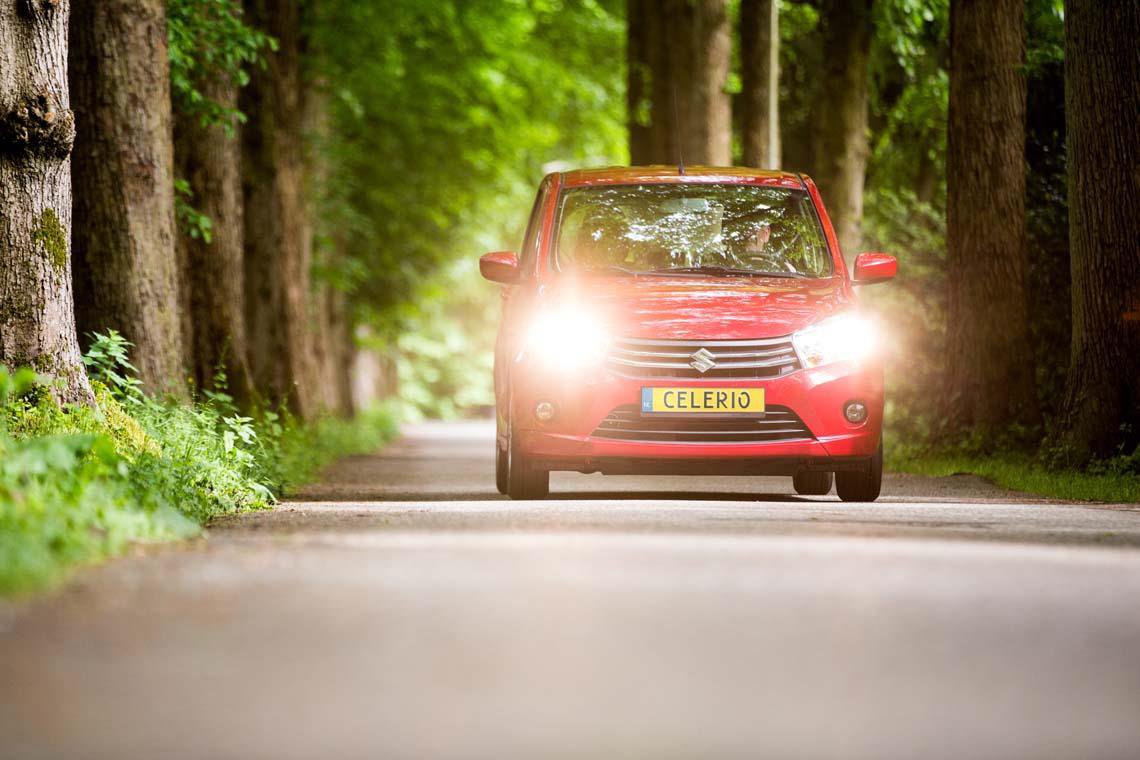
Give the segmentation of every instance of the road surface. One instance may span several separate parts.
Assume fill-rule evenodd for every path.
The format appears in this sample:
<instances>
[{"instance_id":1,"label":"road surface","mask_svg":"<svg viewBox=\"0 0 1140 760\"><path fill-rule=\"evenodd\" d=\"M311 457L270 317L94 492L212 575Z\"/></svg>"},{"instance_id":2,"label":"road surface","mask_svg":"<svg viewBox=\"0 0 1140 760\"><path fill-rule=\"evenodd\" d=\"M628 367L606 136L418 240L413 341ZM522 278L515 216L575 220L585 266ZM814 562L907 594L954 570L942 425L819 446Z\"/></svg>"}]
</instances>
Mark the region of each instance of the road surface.
<instances>
[{"instance_id":1,"label":"road surface","mask_svg":"<svg viewBox=\"0 0 1140 760\"><path fill-rule=\"evenodd\" d=\"M835 497L799 498L779 479L702 478L650 479L555 474L548 503L504 502L493 489L490 427L481 424L415 426L379 456L350 459L331 469L325 482L275 510L231 518L212 527L208 540L144 551L92 571L45 598L0 607L0 756L18 758L1018 758L1140 758L1140 506L1053 504L997 490L970 476L936 479L890 476L879 503L842 505Z\"/></svg>"}]
</instances>

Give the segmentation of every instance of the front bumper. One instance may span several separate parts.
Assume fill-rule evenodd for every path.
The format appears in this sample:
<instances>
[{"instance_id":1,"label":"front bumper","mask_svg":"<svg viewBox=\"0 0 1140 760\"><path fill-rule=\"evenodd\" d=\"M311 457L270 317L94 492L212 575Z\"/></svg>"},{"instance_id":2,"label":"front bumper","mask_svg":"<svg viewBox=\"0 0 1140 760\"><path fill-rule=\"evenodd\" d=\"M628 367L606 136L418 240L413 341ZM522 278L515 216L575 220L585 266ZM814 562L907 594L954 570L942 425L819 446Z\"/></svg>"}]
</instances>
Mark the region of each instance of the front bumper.
<instances>
[{"instance_id":1,"label":"front bumper","mask_svg":"<svg viewBox=\"0 0 1140 760\"><path fill-rule=\"evenodd\" d=\"M521 360L514 366L511 411L522 452L548 469L615 473L700 474L792 474L803 469L828 470L865 469L879 444L883 407L883 375L881 365L835 364L813 369L802 369L777 378L755 380L635 378L623 375L604 367L559 376ZM810 431L810 437L764 442L671 442L616 440L594 436L599 424L618 406L639 403L643 386L710 388L764 388L766 405L787 407L796 413ZM851 400L861 400L868 408L867 420L857 425L847 422L842 409ZM533 412L540 400L555 404L556 416L547 423L538 422Z\"/></svg>"}]
</instances>

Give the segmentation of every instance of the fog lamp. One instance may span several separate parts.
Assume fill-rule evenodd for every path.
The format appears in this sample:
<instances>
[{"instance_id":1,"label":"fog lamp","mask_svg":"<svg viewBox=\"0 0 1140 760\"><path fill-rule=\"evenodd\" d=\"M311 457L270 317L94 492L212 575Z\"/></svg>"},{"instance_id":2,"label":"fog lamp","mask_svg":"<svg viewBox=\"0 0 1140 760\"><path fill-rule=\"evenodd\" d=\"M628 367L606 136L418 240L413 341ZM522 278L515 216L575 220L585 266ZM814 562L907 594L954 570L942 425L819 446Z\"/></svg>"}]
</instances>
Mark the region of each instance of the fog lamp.
<instances>
[{"instance_id":1,"label":"fog lamp","mask_svg":"<svg viewBox=\"0 0 1140 760\"><path fill-rule=\"evenodd\" d=\"M537 419L541 422L547 422L554 418L555 412L555 407L551 402L543 401L536 404L535 411L534 411L536 419Z\"/></svg>"},{"instance_id":2,"label":"fog lamp","mask_svg":"<svg viewBox=\"0 0 1140 760\"><path fill-rule=\"evenodd\" d=\"M867 409L864 403L857 401L851 401L845 407L844 412L846 420L854 425L862 422L867 418Z\"/></svg>"}]
</instances>

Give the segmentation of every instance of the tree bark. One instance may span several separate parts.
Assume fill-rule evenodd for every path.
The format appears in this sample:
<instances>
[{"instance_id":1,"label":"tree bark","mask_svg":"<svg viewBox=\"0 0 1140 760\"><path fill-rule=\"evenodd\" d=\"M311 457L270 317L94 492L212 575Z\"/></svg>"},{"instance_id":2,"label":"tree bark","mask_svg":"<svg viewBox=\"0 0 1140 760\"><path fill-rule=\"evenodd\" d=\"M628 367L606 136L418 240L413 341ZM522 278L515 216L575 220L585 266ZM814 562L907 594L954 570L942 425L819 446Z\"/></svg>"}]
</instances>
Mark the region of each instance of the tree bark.
<instances>
[{"instance_id":1,"label":"tree bark","mask_svg":"<svg viewBox=\"0 0 1140 760\"><path fill-rule=\"evenodd\" d=\"M1140 132L1140 58L1136 47L1140 34L1140 1L1065 0L1065 104L1068 160L1069 234L1072 293L1072 340L1064 403L1054 440L1074 464L1116 452L1121 444L1132 450L1140 440Z\"/></svg>"},{"instance_id":2,"label":"tree bark","mask_svg":"<svg viewBox=\"0 0 1140 760\"><path fill-rule=\"evenodd\" d=\"M726 88L731 59L731 31L726 0L699 0L693 3L682 0L680 17L684 20L675 26L678 49L687 50L688 76L683 78L678 98L682 128L681 138L686 160L693 163L720 166L731 166L731 103Z\"/></svg>"},{"instance_id":3,"label":"tree bark","mask_svg":"<svg viewBox=\"0 0 1140 760\"><path fill-rule=\"evenodd\" d=\"M653 162L652 133L650 118L652 77L649 57L652 43L648 36L649 26L647 16L653 12L651 0L627 0L627 117L630 159L631 165L645 165Z\"/></svg>"},{"instance_id":4,"label":"tree bark","mask_svg":"<svg viewBox=\"0 0 1140 760\"><path fill-rule=\"evenodd\" d=\"M310 249L306 255L316 260L318 271L324 270L327 276L314 278L311 303L312 309L311 322L316 329L314 352L316 366L319 407L321 411L344 417L352 415L350 339L349 313L346 294L333 282L343 267L345 243L343 230L327 227L329 216L320 213L320 208L332 195L330 188L331 177L327 160L331 129L327 82L320 76L307 77L302 109L303 132L307 138L305 156L307 198L310 207L306 217L305 245Z\"/></svg>"},{"instance_id":5,"label":"tree bark","mask_svg":"<svg viewBox=\"0 0 1140 760\"><path fill-rule=\"evenodd\" d=\"M181 304L176 254L173 179L172 116L164 0L102 0L76 3L70 30L70 56L72 91L79 125L73 161L75 195L73 239L76 255L75 280L77 324L81 333L115 328L134 344L132 359L147 390L183 394L184 355L180 321Z\"/></svg>"},{"instance_id":6,"label":"tree bark","mask_svg":"<svg viewBox=\"0 0 1140 760\"><path fill-rule=\"evenodd\" d=\"M75 125L69 102L67 55L68 0L0 0L0 231L0 363L12 369L27 365L57 381L52 393L63 403L90 403L94 400L82 363L74 322L71 275L71 175L69 159L75 135Z\"/></svg>"},{"instance_id":7,"label":"tree bark","mask_svg":"<svg viewBox=\"0 0 1140 760\"><path fill-rule=\"evenodd\" d=\"M860 246L864 183L868 153L868 91L872 0L823 0L820 4L820 25L825 53L820 82L819 106L815 121L816 127L813 143L813 174L836 230L843 253L850 260L857 254Z\"/></svg>"},{"instance_id":8,"label":"tree bark","mask_svg":"<svg viewBox=\"0 0 1140 760\"><path fill-rule=\"evenodd\" d=\"M631 112L631 157L637 163L727 165L731 164L731 104L725 88L731 58L731 34L726 0L633 0L628 7L636 27L630 29L630 108L638 107L637 113ZM645 133L633 130L634 117L643 115L648 94L649 125Z\"/></svg>"},{"instance_id":9,"label":"tree bark","mask_svg":"<svg viewBox=\"0 0 1140 760\"><path fill-rule=\"evenodd\" d=\"M777 0L741 0L740 13L740 29L743 115L742 124L743 165L777 170L780 166L779 77L779 33Z\"/></svg>"},{"instance_id":10,"label":"tree bark","mask_svg":"<svg viewBox=\"0 0 1140 760\"><path fill-rule=\"evenodd\" d=\"M346 294L329 283L320 283L315 298L315 309L318 322L318 334L319 378L322 391L322 405L324 410L338 416L347 417L353 415L352 373L353 345Z\"/></svg>"},{"instance_id":11,"label":"tree bark","mask_svg":"<svg viewBox=\"0 0 1140 760\"><path fill-rule=\"evenodd\" d=\"M947 204L949 363L946 418L957 431L1005 431L1013 424L1034 425L1039 419L1028 316L1027 241L1025 206L1025 122L1026 104L1024 3L1020 0L954 0L951 5L950 37L951 57L947 168L948 180Z\"/></svg>"},{"instance_id":12,"label":"tree bark","mask_svg":"<svg viewBox=\"0 0 1140 760\"><path fill-rule=\"evenodd\" d=\"M198 116L179 113L175 121L175 155L180 177L189 182L196 209L211 219L211 240L195 239L184 233L179 234L180 259L183 265L182 278L184 311L183 336L188 355L187 365L197 387L216 390L214 378L218 367L225 371L230 393L241 407L247 407L252 398L252 383L247 356L248 350L245 322L244 261L244 221L241 178L241 153L236 117L227 129L221 124L203 126ZM238 90L237 84L226 79L203 84L204 94L226 108L237 106Z\"/></svg>"},{"instance_id":13,"label":"tree bark","mask_svg":"<svg viewBox=\"0 0 1140 760\"><path fill-rule=\"evenodd\" d=\"M291 0L246 0L246 13L249 24L263 29L278 41L278 49L269 55L266 68L253 70L250 84L241 92L242 109L249 119L243 130L243 183L245 206L246 321L251 369L257 389L273 403L284 403L302 418L312 418L318 410L313 338L310 323L310 247L306 242L302 122L299 9Z\"/></svg>"}]
</instances>

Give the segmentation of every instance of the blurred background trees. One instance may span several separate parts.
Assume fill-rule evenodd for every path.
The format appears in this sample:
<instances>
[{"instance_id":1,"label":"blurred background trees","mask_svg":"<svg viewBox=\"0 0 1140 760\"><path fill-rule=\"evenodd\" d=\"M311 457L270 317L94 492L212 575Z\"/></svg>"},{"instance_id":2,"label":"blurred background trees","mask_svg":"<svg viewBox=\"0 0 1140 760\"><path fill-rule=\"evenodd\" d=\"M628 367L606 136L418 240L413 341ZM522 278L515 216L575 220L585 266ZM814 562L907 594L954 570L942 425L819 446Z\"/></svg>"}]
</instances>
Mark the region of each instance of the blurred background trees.
<instances>
[{"instance_id":1,"label":"blurred background trees","mask_svg":"<svg viewBox=\"0 0 1140 760\"><path fill-rule=\"evenodd\" d=\"M542 174L582 165L684 161L781 167L814 175L840 231L844 254L879 248L899 255L902 275L892 287L867 290L864 299L892 327L888 435L897 440L1033 451L1049 432L1048 460L1073 462L1135 450L1138 430L1136 186L1138 93L1135 46L1140 1L1047 0L678 0L148 0L71 8L71 83L78 126L74 228L66 188L66 147L29 149L15 137L24 114L65 113L68 95L58 73L0 75L0 166L4 202L0 362L37 362L63 377L75 363L74 336L57 334L70 300L66 278L26 303L10 294L55 275L39 264L37 223L51 207L74 246L79 333L115 326L137 344L136 359L150 388L212 393L221 377L241 404L283 404L302 417L347 413L378 395L399 394L409 414L473 414L490 404L490 360L499 295L477 277L477 253L515 245ZM28 44L25 26L46 23L57 34L68 5L5 1L0 47ZM55 103L26 106L43 90Z\"/></svg>"}]
</instances>

